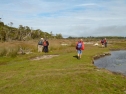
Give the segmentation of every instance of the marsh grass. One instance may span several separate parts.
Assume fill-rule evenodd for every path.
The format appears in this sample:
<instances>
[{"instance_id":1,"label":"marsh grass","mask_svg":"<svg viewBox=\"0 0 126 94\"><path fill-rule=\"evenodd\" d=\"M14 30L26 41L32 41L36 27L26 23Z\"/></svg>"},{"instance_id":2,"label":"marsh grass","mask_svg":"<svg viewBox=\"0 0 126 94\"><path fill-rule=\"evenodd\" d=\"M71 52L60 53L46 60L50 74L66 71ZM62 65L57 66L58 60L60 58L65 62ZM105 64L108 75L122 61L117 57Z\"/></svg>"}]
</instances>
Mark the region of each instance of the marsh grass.
<instances>
[{"instance_id":1,"label":"marsh grass","mask_svg":"<svg viewBox=\"0 0 126 94\"><path fill-rule=\"evenodd\" d=\"M26 43L26 41L22 42L23 41L19 42L21 41L11 41L13 42L8 42L0 43L0 49L1 47L0 52L0 56L10 56L14 57L18 55L18 52L22 49L24 51L31 51L36 52L37 51L35 45L33 44L34 42L27 41Z\"/></svg>"},{"instance_id":2,"label":"marsh grass","mask_svg":"<svg viewBox=\"0 0 126 94\"><path fill-rule=\"evenodd\" d=\"M9 49L8 54L7 52L6 56L16 57L17 56L17 52L20 50L17 48L13 48Z\"/></svg>"},{"instance_id":3,"label":"marsh grass","mask_svg":"<svg viewBox=\"0 0 126 94\"><path fill-rule=\"evenodd\" d=\"M114 48L115 44L111 45L111 47L104 48L99 47L91 45L85 45L85 49L83 52L82 58L79 61L76 57L77 53L75 49L74 43L76 43L76 40L49 40L50 44L50 47L54 47L55 49L50 49L49 53L37 53L36 50L36 46L37 40L35 41L29 41L26 45L25 42L22 42L24 46L21 46L25 49L33 49L35 52L31 54L19 55L18 54L16 58L10 57L0 57L0 62L6 63L0 65L0 93L3 94L125 94L126 88L126 79L123 75L119 74L116 75L111 72L104 69L99 69L95 67L92 63L92 57L97 54L102 54L100 53L108 52L110 48ZM58 54L59 56L51 58L52 59L43 59L36 61L31 61L30 58L38 56L47 55L49 54ZM63 46L59 45L63 42L67 43L70 45L68 46ZM62 48L56 48L58 45ZM16 44L15 42L14 45Z\"/></svg>"},{"instance_id":4,"label":"marsh grass","mask_svg":"<svg viewBox=\"0 0 126 94\"><path fill-rule=\"evenodd\" d=\"M5 56L7 52L7 49L3 48L0 48L0 56Z\"/></svg>"}]
</instances>

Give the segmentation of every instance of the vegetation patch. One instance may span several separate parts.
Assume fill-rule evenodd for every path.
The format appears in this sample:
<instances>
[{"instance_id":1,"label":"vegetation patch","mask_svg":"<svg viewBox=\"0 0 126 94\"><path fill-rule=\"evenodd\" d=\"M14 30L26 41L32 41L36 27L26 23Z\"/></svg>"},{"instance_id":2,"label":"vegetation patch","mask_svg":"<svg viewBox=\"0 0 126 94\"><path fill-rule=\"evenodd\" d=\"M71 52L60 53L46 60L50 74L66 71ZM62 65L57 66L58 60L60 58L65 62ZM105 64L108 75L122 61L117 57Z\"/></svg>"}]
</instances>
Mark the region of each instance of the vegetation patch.
<instances>
[{"instance_id":1,"label":"vegetation patch","mask_svg":"<svg viewBox=\"0 0 126 94\"><path fill-rule=\"evenodd\" d=\"M39 53L37 51L37 44L38 40L24 41L17 41L13 42L1 43L0 44L1 49L5 49L6 50L1 51L0 62L1 62L0 69L0 93L3 94L125 94L126 92L126 79L123 75L119 74L116 74L116 75L109 71L105 69L100 69L95 66L92 63L92 59L94 56L104 54L105 52L109 52L112 47L112 49L121 48L125 48L126 43L122 44L118 44L111 42L111 46L109 41L108 43L108 47L104 48L100 47L101 45L97 46L93 46L93 44L85 44L85 49L83 52L82 57L79 61L75 56L77 55L77 52L75 48L76 43L79 39L49 39L48 41L50 42L49 49L49 53L43 53L45 52ZM33 53L27 54L19 55L19 54L14 57L9 56L12 51L15 55L16 50L9 50L4 47L6 47L20 50L20 46L24 51ZM70 44L66 46L59 45L62 43ZM94 40L90 41L95 43L98 41L94 39ZM87 41L91 42L88 40L84 39L85 43Z\"/></svg>"}]
</instances>

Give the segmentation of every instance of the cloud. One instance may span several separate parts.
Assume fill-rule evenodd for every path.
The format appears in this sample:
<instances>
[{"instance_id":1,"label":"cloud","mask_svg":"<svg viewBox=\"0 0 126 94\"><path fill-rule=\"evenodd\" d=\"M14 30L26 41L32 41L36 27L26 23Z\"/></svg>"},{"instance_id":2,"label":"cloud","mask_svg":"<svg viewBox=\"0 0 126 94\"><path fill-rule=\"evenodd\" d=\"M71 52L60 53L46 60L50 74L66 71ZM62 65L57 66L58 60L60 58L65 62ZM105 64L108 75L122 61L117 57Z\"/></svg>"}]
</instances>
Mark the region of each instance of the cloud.
<instances>
[{"instance_id":1,"label":"cloud","mask_svg":"<svg viewBox=\"0 0 126 94\"><path fill-rule=\"evenodd\" d=\"M89 3L87 4L81 4L76 6L94 6L98 4L93 3Z\"/></svg>"},{"instance_id":2,"label":"cloud","mask_svg":"<svg viewBox=\"0 0 126 94\"><path fill-rule=\"evenodd\" d=\"M96 32L92 34L95 36L109 36L107 35L112 36L125 36L126 34L126 25L124 26L110 26L104 27L100 27L93 31Z\"/></svg>"},{"instance_id":3,"label":"cloud","mask_svg":"<svg viewBox=\"0 0 126 94\"><path fill-rule=\"evenodd\" d=\"M60 33L64 36L93 36L91 35L97 36L108 35L115 35L124 36L126 28L124 28L126 25L126 21L125 23L126 17L126 1L124 0L104 0L106 1L100 0L51 0L23 0L19 1L15 0L2 0L0 4L1 8L0 9L0 16L5 23L6 24L10 23L8 22L13 22L14 24L13 25L14 27L18 27L20 25L32 27L34 29L40 29L43 31L47 32L51 32L51 30L54 34L58 34ZM120 33L118 32L121 31ZM109 33L112 32L114 33Z\"/></svg>"}]
</instances>

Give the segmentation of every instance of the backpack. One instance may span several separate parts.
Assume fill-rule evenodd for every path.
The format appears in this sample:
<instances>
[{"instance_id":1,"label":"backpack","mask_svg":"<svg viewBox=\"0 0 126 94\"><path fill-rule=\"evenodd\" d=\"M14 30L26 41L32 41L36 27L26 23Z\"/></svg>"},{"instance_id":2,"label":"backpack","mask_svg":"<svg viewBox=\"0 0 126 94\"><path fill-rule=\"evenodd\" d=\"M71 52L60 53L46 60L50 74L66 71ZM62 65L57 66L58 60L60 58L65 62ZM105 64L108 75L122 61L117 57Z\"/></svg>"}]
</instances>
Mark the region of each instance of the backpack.
<instances>
[{"instance_id":1,"label":"backpack","mask_svg":"<svg viewBox=\"0 0 126 94\"><path fill-rule=\"evenodd\" d=\"M80 41L77 45L77 49L81 49L82 47L82 43Z\"/></svg>"},{"instance_id":2,"label":"backpack","mask_svg":"<svg viewBox=\"0 0 126 94\"><path fill-rule=\"evenodd\" d=\"M104 43L104 40L101 40L101 43Z\"/></svg>"},{"instance_id":3,"label":"backpack","mask_svg":"<svg viewBox=\"0 0 126 94\"><path fill-rule=\"evenodd\" d=\"M43 44L41 40L38 42L38 45L42 45Z\"/></svg>"},{"instance_id":4,"label":"backpack","mask_svg":"<svg viewBox=\"0 0 126 94\"><path fill-rule=\"evenodd\" d=\"M44 41L43 44L45 46L47 46L47 41Z\"/></svg>"}]
</instances>

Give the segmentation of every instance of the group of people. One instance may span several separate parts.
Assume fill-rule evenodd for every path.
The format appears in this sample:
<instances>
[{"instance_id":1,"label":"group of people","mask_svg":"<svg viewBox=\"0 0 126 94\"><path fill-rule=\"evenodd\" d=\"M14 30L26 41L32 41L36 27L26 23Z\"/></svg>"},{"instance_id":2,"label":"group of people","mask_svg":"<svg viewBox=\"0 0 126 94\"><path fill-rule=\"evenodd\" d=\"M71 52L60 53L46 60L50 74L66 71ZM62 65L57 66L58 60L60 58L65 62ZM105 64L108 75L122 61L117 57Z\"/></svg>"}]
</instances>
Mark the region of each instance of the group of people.
<instances>
[{"instance_id":1,"label":"group of people","mask_svg":"<svg viewBox=\"0 0 126 94\"><path fill-rule=\"evenodd\" d=\"M76 46L77 54L77 58L80 59L82 55L82 51L83 51L85 47L84 48L84 43L82 39L81 39L77 42ZM101 43L102 47L107 47L107 42L106 38L105 38L101 40Z\"/></svg>"},{"instance_id":2,"label":"group of people","mask_svg":"<svg viewBox=\"0 0 126 94\"><path fill-rule=\"evenodd\" d=\"M106 38L105 38L101 40L101 43L102 47L107 47L107 42Z\"/></svg>"},{"instance_id":3,"label":"group of people","mask_svg":"<svg viewBox=\"0 0 126 94\"><path fill-rule=\"evenodd\" d=\"M47 53L48 51L49 42L45 39L41 38L38 43L38 52L43 52ZM85 47L84 48L84 43L82 39L81 39L76 43L77 57L79 59L81 59L82 54L82 50L83 51ZM106 38L105 38L101 40L101 43L102 47L107 47L107 42Z\"/></svg>"},{"instance_id":4,"label":"group of people","mask_svg":"<svg viewBox=\"0 0 126 94\"><path fill-rule=\"evenodd\" d=\"M49 42L45 39L41 38L38 43L38 52L43 52L47 53L48 51Z\"/></svg>"}]
</instances>

